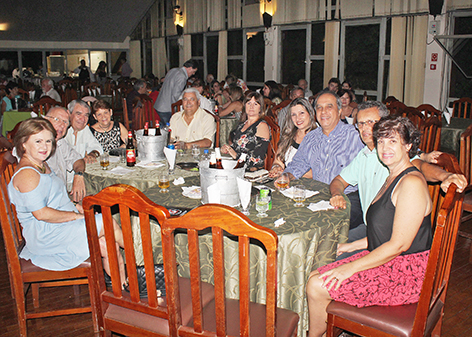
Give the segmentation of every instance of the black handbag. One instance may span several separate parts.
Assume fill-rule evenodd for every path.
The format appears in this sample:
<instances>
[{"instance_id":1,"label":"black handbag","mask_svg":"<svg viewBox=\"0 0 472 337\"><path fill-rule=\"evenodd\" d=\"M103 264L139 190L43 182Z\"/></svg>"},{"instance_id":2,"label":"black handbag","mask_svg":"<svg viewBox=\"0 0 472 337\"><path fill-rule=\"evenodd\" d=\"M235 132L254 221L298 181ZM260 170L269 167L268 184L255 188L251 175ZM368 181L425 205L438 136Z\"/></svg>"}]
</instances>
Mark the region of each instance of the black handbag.
<instances>
[{"instance_id":1,"label":"black handbag","mask_svg":"<svg viewBox=\"0 0 472 337\"><path fill-rule=\"evenodd\" d=\"M166 292L165 286L164 269L163 264L155 264L154 269L156 285L157 295L159 297L165 296ZM137 271L138 287L139 289L140 297L148 297L147 291L146 278L145 270L144 266L136 266Z\"/></svg>"}]
</instances>

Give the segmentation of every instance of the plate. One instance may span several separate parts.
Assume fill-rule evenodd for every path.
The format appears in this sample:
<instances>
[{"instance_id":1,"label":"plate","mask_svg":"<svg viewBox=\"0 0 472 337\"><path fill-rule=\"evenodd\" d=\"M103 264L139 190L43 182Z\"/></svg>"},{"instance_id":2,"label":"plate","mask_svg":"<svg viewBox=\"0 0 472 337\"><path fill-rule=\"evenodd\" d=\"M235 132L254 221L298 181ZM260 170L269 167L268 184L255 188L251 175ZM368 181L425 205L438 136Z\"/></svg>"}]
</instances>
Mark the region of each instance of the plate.
<instances>
[{"instance_id":1,"label":"plate","mask_svg":"<svg viewBox=\"0 0 472 337\"><path fill-rule=\"evenodd\" d=\"M181 169L189 171L198 171L198 163L192 162L184 162L182 163L177 163L176 166L177 166Z\"/></svg>"},{"instance_id":2,"label":"plate","mask_svg":"<svg viewBox=\"0 0 472 337\"><path fill-rule=\"evenodd\" d=\"M202 195L201 194L201 189L202 188L194 186L196 187L190 189L185 192L182 192L182 195L192 199L201 199Z\"/></svg>"}]
</instances>

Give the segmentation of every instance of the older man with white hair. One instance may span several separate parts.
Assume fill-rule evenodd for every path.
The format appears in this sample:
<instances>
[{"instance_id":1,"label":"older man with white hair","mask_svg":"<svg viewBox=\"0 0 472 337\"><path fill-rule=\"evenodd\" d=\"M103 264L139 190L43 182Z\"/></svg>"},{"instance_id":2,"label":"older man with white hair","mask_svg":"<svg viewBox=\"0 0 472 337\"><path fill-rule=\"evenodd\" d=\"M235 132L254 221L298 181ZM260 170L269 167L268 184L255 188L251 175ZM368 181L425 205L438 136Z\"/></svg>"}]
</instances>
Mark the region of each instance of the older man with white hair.
<instances>
[{"instance_id":1,"label":"older man with white hair","mask_svg":"<svg viewBox=\"0 0 472 337\"><path fill-rule=\"evenodd\" d=\"M200 102L201 96L197 89L193 88L189 88L184 90L182 98L183 110L173 115L170 120L170 126L172 131L171 135L175 140L178 136L179 141L184 143L176 143L176 147L179 148L182 146L186 148L190 148L194 145L201 147L210 147L213 143L216 131L216 124L214 118L200 107Z\"/></svg>"},{"instance_id":2,"label":"older man with white hair","mask_svg":"<svg viewBox=\"0 0 472 337\"><path fill-rule=\"evenodd\" d=\"M46 78L42 80L41 85L42 89L42 93L41 97L46 96L48 96L58 102L62 102L61 98L59 94L54 88L54 83L50 78Z\"/></svg>"}]
</instances>

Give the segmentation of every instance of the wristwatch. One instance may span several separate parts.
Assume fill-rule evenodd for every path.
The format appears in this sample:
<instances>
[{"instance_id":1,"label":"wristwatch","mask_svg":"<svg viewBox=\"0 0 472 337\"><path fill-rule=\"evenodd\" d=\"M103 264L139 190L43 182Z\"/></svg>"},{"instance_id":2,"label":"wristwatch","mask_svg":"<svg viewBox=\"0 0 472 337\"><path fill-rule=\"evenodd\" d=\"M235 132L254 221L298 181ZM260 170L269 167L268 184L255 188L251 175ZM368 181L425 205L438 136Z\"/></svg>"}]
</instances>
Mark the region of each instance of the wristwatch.
<instances>
[{"instance_id":1,"label":"wristwatch","mask_svg":"<svg viewBox=\"0 0 472 337\"><path fill-rule=\"evenodd\" d=\"M84 174L84 172L79 172L81 171L77 172L74 172L74 175L83 176Z\"/></svg>"}]
</instances>

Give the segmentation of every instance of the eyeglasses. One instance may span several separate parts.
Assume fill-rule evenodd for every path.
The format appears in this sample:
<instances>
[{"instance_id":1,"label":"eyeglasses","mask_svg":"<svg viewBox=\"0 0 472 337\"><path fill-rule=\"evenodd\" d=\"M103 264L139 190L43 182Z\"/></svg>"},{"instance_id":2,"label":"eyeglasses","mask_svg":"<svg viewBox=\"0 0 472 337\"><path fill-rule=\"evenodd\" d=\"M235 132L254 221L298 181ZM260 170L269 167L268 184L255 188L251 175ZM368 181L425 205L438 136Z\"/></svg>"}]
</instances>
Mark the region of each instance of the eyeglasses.
<instances>
[{"instance_id":1,"label":"eyeglasses","mask_svg":"<svg viewBox=\"0 0 472 337\"><path fill-rule=\"evenodd\" d=\"M63 122L61 123L63 123L67 126L69 126L69 121L63 120L59 118L51 116L45 116L43 117L51 120L57 123Z\"/></svg>"},{"instance_id":2,"label":"eyeglasses","mask_svg":"<svg viewBox=\"0 0 472 337\"><path fill-rule=\"evenodd\" d=\"M357 127L359 128L363 128L368 125L370 127L372 127L376 122L377 124L378 120L367 120L369 121L361 122L357 122Z\"/></svg>"}]
</instances>

